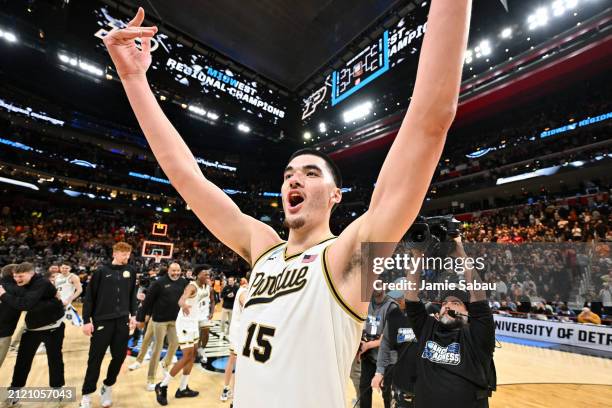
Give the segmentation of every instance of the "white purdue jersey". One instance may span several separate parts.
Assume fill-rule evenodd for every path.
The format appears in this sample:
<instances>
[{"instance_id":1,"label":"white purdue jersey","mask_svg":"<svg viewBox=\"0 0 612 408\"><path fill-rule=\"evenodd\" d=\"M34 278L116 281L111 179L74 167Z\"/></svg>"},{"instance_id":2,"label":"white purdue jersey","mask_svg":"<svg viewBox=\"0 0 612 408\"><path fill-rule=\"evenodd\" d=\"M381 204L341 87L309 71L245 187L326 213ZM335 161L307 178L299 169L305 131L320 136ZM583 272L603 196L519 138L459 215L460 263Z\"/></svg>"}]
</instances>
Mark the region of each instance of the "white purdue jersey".
<instances>
[{"instance_id":1,"label":"white purdue jersey","mask_svg":"<svg viewBox=\"0 0 612 408\"><path fill-rule=\"evenodd\" d=\"M71 281L72 276L76 276L72 273L70 273L66 276L60 273L55 276L55 286L58 290L60 297L63 303L67 299L74 294L76 287Z\"/></svg>"},{"instance_id":2,"label":"white purdue jersey","mask_svg":"<svg viewBox=\"0 0 612 408\"><path fill-rule=\"evenodd\" d=\"M254 263L245 304L242 313L238 342L234 408L344 408L346 403L345 389L349 380L350 367L358 348L364 319L349 308L333 285L325 263L326 248L332 243L334 238L330 238L297 255L286 257L286 243L281 243L265 253Z\"/></svg>"},{"instance_id":3,"label":"white purdue jersey","mask_svg":"<svg viewBox=\"0 0 612 408\"><path fill-rule=\"evenodd\" d=\"M191 281L188 285L192 285L196 288L196 292L194 296L189 298L185 299L185 304L191 306L189 313L190 314L186 316L183 312L182 308L178 311L177 322L193 322L197 323L201 318L202 314L202 304L204 297L209 291L207 293L206 287L200 287L195 281Z\"/></svg>"},{"instance_id":4,"label":"white purdue jersey","mask_svg":"<svg viewBox=\"0 0 612 408\"><path fill-rule=\"evenodd\" d=\"M212 289L210 285L205 285L202 290L202 299L200 303L200 310L199 321L207 321L210 314L210 305L211 307L210 298L210 294Z\"/></svg>"}]
</instances>

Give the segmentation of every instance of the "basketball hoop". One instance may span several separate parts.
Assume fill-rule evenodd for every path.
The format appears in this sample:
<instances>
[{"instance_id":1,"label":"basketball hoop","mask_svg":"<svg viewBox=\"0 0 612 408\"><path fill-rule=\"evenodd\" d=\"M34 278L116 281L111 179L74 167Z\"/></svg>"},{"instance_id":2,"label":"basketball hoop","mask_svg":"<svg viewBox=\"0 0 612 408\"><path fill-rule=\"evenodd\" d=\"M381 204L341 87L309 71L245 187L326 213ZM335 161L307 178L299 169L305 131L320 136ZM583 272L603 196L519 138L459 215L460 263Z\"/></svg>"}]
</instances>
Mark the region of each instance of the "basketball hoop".
<instances>
[{"instance_id":1,"label":"basketball hoop","mask_svg":"<svg viewBox=\"0 0 612 408\"><path fill-rule=\"evenodd\" d=\"M160 263L162 259L169 259L172 257L174 245L168 242L148 241L144 241L141 256L144 258L150 258L154 259L155 263L158 264Z\"/></svg>"}]
</instances>

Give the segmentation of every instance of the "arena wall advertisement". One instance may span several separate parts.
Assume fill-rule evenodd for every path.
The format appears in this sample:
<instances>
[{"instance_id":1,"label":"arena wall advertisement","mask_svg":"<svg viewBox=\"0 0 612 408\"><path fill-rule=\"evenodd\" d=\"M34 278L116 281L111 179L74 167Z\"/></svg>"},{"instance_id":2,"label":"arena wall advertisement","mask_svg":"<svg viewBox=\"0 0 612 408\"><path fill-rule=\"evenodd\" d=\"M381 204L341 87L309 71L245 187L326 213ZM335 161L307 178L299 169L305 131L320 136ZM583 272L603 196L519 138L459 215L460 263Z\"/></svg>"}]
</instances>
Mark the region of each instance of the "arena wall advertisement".
<instances>
[{"instance_id":1,"label":"arena wall advertisement","mask_svg":"<svg viewBox=\"0 0 612 408\"><path fill-rule=\"evenodd\" d=\"M605 326L559 322L531 320L498 315L494 315L497 335L548 342L605 351L609 351L612 346L612 329Z\"/></svg>"}]
</instances>

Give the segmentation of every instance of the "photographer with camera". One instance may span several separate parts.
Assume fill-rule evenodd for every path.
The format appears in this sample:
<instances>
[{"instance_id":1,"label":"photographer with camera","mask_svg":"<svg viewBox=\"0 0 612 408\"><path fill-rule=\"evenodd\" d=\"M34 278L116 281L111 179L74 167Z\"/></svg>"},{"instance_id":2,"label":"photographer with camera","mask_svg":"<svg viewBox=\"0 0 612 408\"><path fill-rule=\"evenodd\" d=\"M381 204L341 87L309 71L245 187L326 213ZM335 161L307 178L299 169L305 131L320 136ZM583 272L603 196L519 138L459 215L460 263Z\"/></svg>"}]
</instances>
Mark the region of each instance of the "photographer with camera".
<instances>
[{"instance_id":1,"label":"photographer with camera","mask_svg":"<svg viewBox=\"0 0 612 408\"><path fill-rule=\"evenodd\" d=\"M459 290L450 290L443 294L440 312L436 317L429 316L418 296L418 289L421 285L418 271L408 273L407 277L413 288L405 292L407 301L407 315L418 342L417 369L417 379L415 389L415 407L420 408L434 408L445 406L477 408L488 407L488 398L495 387L495 370L493 362L493 355L495 343L495 325L484 290L474 290L472 283L481 281L474 269L466 264L464 277L469 293ZM439 232L423 229L417 234L412 233L411 239L416 235L422 240L415 242L417 247L425 242L434 245L424 245L426 256L445 254L458 258L467 258L459 235L454 232L451 223L435 224ZM452 250L445 250L444 242L448 242ZM434 239L428 235L435 235Z\"/></svg>"},{"instance_id":2,"label":"photographer with camera","mask_svg":"<svg viewBox=\"0 0 612 408\"><path fill-rule=\"evenodd\" d=\"M368 315L366 320L358 353L358 357L361 365L361 373L359 386L360 398L360 408L371 408L372 404L372 380L376 372L378 349L381 342L381 338L390 311L398 307L394 300L387 296L384 291L378 290L374 290L370 304L368 308ZM390 389L383 393L383 398L385 402L385 408L390 407Z\"/></svg>"}]
</instances>

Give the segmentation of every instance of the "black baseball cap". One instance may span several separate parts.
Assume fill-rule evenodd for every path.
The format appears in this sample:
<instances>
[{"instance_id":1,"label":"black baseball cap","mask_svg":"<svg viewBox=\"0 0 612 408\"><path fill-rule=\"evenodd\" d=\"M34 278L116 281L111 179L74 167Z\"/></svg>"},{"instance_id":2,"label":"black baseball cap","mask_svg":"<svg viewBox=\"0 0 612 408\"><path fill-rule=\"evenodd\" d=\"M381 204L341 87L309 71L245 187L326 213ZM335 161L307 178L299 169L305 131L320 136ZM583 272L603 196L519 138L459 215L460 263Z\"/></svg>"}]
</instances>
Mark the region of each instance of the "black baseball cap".
<instances>
[{"instance_id":1,"label":"black baseball cap","mask_svg":"<svg viewBox=\"0 0 612 408\"><path fill-rule=\"evenodd\" d=\"M454 290L450 290L443 293L442 297L442 301L447 301L448 298L452 297L457 299L466 305L469 301L469 292L457 289L456 289Z\"/></svg>"}]
</instances>

